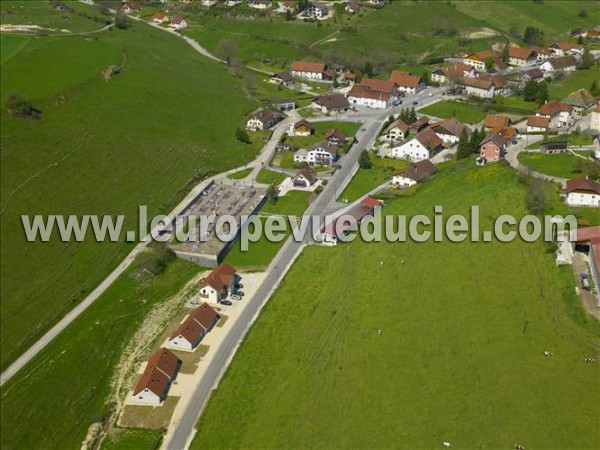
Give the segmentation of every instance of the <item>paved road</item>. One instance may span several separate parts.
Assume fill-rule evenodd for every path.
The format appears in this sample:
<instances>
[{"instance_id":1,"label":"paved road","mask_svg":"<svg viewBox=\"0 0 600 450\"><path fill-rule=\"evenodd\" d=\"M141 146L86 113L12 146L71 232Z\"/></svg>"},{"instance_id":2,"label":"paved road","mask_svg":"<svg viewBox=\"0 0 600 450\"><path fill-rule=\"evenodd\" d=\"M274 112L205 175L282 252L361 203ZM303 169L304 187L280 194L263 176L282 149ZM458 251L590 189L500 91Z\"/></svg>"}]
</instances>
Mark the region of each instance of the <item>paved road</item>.
<instances>
[{"instance_id":1,"label":"paved road","mask_svg":"<svg viewBox=\"0 0 600 450\"><path fill-rule=\"evenodd\" d=\"M561 186L566 187L566 183L567 179L553 176L531 170L529 167L519 162L518 156L527 146L543 139L544 135L528 135L519 140L516 144L508 148L505 158L510 165L518 171L533 176L531 177L542 179L546 181L553 182L561 184Z\"/></svg>"},{"instance_id":2,"label":"paved road","mask_svg":"<svg viewBox=\"0 0 600 450\"><path fill-rule=\"evenodd\" d=\"M266 270L266 277L255 294L249 300L248 306L218 347L211 349L216 352L201 381L195 388L187 409L181 416L181 420L169 430L163 442L163 449L178 450L187 448L194 435L195 425L208 400L213 389L216 389L220 380L234 356L240 343L285 274L290 268L306 244L311 241L311 236L307 233L300 242L289 237ZM405 100L404 105L387 110L362 109L357 113L353 113L353 117L364 120L364 124L356 135L357 141L340 160L341 168L336 171L325 188L307 210L306 215L320 215L339 209L336 199L350 180L358 168L358 158L362 150L370 147L378 135L381 127L390 114L399 112L406 104ZM423 105L432 103L441 99L441 90L431 89L432 95L420 94L416 96ZM412 102L413 96L405 97Z\"/></svg>"}]
</instances>

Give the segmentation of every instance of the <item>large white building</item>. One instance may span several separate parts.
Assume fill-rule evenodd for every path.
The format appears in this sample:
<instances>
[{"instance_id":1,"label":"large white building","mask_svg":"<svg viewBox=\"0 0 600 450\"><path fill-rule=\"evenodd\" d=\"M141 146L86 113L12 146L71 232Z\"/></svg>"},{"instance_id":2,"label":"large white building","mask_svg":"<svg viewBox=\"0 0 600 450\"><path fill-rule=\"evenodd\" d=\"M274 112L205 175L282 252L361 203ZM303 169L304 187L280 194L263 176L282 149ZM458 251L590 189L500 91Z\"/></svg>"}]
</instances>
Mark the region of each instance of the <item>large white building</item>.
<instances>
[{"instance_id":1,"label":"large white building","mask_svg":"<svg viewBox=\"0 0 600 450\"><path fill-rule=\"evenodd\" d=\"M144 371L138 380L133 391L132 400L136 403L151 405L159 405L166 399L168 391L180 368L182 361L167 349L162 348L150 357Z\"/></svg>"},{"instance_id":2,"label":"large white building","mask_svg":"<svg viewBox=\"0 0 600 450\"><path fill-rule=\"evenodd\" d=\"M600 207L600 184L588 178L577 178L579 179L568 180L565 191L566 195L566 203L571 206Z\"/></svg>"},{"instance_id":3,"label":"large white building","mask_svg":"<svg viewBox=\"0 0 600 450\"><path fill-rule=\"evenodd\" d=\"M494 97L495 93L495 87L493 82L489 79L485 79L471 78L466 77L461 80L460 84L464 87L465 93L469 96L473 96L481 98L490 99Z\"/></svg>"},{"instance_id":4,"label":"large white building","mask_svg":"<svg viewBox=\"0 0 600 450\"><path fill-rule=\"evenodd\" d=\"M350 104L365 106L372 108L382 109L392 107L397 101L397 95L398 91L397 86L394 82L386 80L380 80L365 78L359 84L355 84L349 92L347 97Z\"/></svg>"},{"instance_id":5,"label":"large white building","mask_svg":"<svg viewBox=\"0 0 600 450\"><path fill-rule=\"evenodd\" d=\"M309 80L331 80L335 75L335 71L327 68L326 64L315 62L296 61L292 63L290 72L293 77Z\"/></svg>"},{"instance_id":6,"label":"large white building","mask_svg":"<svg viewBox=\"0 0 600 450\"><path fill-rule=\"evenodd\" d=\"M309 149L299 149L294 155L294 162L301 163L307 163L312 166L315 165L320 165L331 166L337 158L337 147L333 144L327 141L321 141Z\"/></svg>"},{"instance_id":7,"label":"large white building","mask_svg":"<svg viewBox=\"0 0 600 450\"><path fill-rule=\"evenodd\" d=\"M429 128L427 128L419 133L412 139L397 147L393 147L391 151L391 155L393 158L406 159L413 161L419 161L431 158L443 148L443 142L441 138Z\"/></svg>"}]
</instances>

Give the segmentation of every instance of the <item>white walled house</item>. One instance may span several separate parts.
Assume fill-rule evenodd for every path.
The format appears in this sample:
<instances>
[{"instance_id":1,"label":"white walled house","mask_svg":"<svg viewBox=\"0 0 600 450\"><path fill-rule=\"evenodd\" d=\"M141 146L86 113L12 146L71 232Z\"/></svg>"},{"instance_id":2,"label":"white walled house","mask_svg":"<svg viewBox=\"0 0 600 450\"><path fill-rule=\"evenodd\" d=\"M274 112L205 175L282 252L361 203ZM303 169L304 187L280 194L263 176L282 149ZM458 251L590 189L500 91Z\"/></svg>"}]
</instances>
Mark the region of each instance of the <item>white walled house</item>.
<instances>
[{"instance_id":1,"label":"white walled house","mask_svg":"<svg viewBox=\"0 0 600 450\"><path fill-rule=\"evenodd\" d=\"M336 146L326 141L322 141L307 150L303 149L297 151L294 155L294 162L303 163L307 163L312 166L317 165L331 166L336 160L338 155Z\"/></svg>"},{"instance_id":2,"label":"white walled house","mask_svg":"<svg viewBox=\"0 0 600 450\"><path fill-rule=\"evenodd\" d=\"M427 159L409 165L408 167L397 173L392 178L392 184L399 186L403 188L407 188L415 184L416 184L437 171L437 167Z\"/></svg>"},{"instance_id":3,"label":"white walled house","mask_svg":"<svg viewBox=\"0 0 600 450\"><path fill-rule=\"evenodd\" d=\"M454 144L458 142L463 131L466 130L468 134L471 130L455 118L451 118L446 120L439 122L431 124L430 127L443 142L447 144Z\"/></svg>"},{"instance_id":4,"label":"white walled house","mask_svg":"<svg viewBox=\"0 0 600 450\"><path fill-rule=\"evenodd\" d=\"M600 132L600 106L596 106L591 112L590 117L590 128L591 130L596 132Z\"/></svg>"},{"instance_id":5,"label":"white walled house","mask_svg":"<svg viewBox=\"0 0 600 450\"><path fill-rule=\"evenodd\" d=\"M390 81L364 78L360 84L355 84L348 93L348 101L352 104L379 109L389 108L395 104L397 100L397 85Z\"/></svg>"},{"instance_id":6,"label":"white walled house","mask_svg":"<svg viewBox=\"0 0 600 450\"><path fill-rule=\"evenodd\" d=\"M409 132L410 126L401 119L397 119L388 126L385 132L384 139L391 141L397 141L402 140L406 138Z\"/></svg>"},{"instance_id":7,"label":"white walled house","mask_svg":"<svg viewBox=\"0 0 600 450\"><path fill-rule=\"evenodd\" d=\"M464 87L466 95L473 96L481 98L490 99L494 97L495 93L495 89L494 85L492 81L488 79L487 80L474 78L470 78L466 77L461 80L460 84Z\"/></svg>"},{"instance_id":8,"label":"white walled house","mask_svg":"<svg viewBox=\"0 0 600 450\"><path fill-rule=\"evenodd\" d=\"M253 131L266 130L270 128L276 124L282 117L280 113L268 110L261 110L249 118L246 124L246 128Z\"/></svg>"},{"instance_id":9,"label":"white walled house","mask_svg":"<svg viewBox=\"0 0 600 450\"><path fill-rule=\"evenodd\" d=\"M323 80L328 78L326 75L327 66L323 63L308 62L300 61L294 61L291 66L291 74L294 78L298 78L310 80Z\"/></svg>"},{"instance_id":10,"label":"white walled house","mask_svg":"<svg viewBox=\"0 0 600 450\"><path fill-rule=\"evenodd\" d=\"M414 138L399 146L391 149L391 157L401 159L407 159L413 161L419 161L429 159L439 152L443 147L443 140L435 134L429 127L419 133Z\"/></svg>"},{"instance_id":11,"label":"white walled house","mask_svg":"<svg viewBox=\"0 0 600 450\"><path fill-rule=\"evenodd\" d=\"M555 126L562 127L570 124L573 111L573 106L557 101L548 101L536 110L536 116L550 119L550 126Z\"/></svg>"},{"instance_id":12,"label":"white walled house","mask_svg":"<svg viewBox=\"0 0 600 450\"><path fill-rule=\"evenodd\" d=\"M588 178L580 178L578 179L568 180L566 186L566 203L571 206L596 207L596 208L600 207L600 184Z\"/></svg>"},{"instance_id":13,"label":"white walled house","mask_svg":"<svg viewBox=\"0 0 600 450\"><path fill-rule=\"evenodd\" d=\"M398 88L398 91L410 94L415 94L426 88L426 85L422 78L403 71L393 71L390 76L389 81L395 83Z\"/></svg>"},{"instance_id":14,"label":"white walled house","mask_svg":"<svg viewBox=\"0 0 600 450\"><path fill-rule=\"evenodd\" d=\"M188 351L194 351L202 340L212 329L218 321L220 317L215 310L206 303L204 303L192 311L188 317L184 320L168 341L168 346L173 349Z\"/></svg>"},{"instance_id":15,"label":"white walled house","mask_svg":"<svg viewBox=\"0 0 600 450\"><path fill-rule=\"evenodd\" d=\"M188 25L184 18L178 17L173 17L172 21L171 19L170 27L177 30L183 29L187 27Z\"/></svg>"},{"instance_id":16,"label":"white walled house","mask_svg":"<svg viewBox=\"0 0 600 450\"><path fill-rule=\"evenodd\" d=\"M132 400L136 403L151 405L159 405L166 399L169 388L176 377L183 362L167 349L162 348L152 355L149 359L144 371L138 380L133 390Z\"/></svg>"},{"instance_id":17,"label":"white walled house","mask_svg":"<svg viewBox=\"0 0 600 450\"><path fill-rule=\"evenodd\" d=\"M550 124L550 119L545 117L535 116L530 116L527 121L527 132L531 133L534 132L545 132L549 130Z\"/></svg>"},{"instance_id":18,"label":"white walled house","mask_svg":"<svg viewBox=\"0 0 600 450\"><path fill-rule=\"evenodd\" d=\"M508 50L509 54L509 59L508 64L514 66L520 67L534 65L537 61L537 53L533 49L529 48L510 47Z\"/></svg>"},{"instance_id":19,"label":"white walled house","mask_svg":"<svg viewBox=\"0 0 600 450\"><path fill-rule=\"evenodd\" d=\"M576 66L577 62L576 58L572 56L564 56L549 59L540 65L540 69L547 75L551 75L559 72L566 73L572 72L576 70Z\"/></svg>"}]
</instances>

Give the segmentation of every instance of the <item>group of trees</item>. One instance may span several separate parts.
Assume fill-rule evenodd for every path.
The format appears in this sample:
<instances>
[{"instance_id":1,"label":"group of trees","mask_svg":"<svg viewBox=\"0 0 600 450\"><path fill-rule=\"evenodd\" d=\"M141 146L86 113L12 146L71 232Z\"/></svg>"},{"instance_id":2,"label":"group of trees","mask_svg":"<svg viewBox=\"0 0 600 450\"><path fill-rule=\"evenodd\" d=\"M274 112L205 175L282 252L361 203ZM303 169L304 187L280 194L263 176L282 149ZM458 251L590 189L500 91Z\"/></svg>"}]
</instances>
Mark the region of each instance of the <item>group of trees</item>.
<instances>
[{"instance_id":1,"label":"group of trees","mask_svg":"<svg viewBox=\"0 0 600 450\"><path fill-rule=\"evenodd\" d=\"M246 144L250 144L251 142L250 137L247 131L243 128L239 126L236 129L235 134L235 138L239 141Z\"/></svg>"},{"instance_id":2,"label":"group of trees","mask_svg":"<svg viewBox=\"0 0 600 450\"><path fill-rule=\"evenodd\" d=\"M480 142L485 138L486 134L483 128L481 129L474 129L470 136L465 128L460 137L457 148L456 157L457 160L465 159L471 155L479 152L479 148Z\"/></svg>"},{"instance_id":3,"label":"group of trees","mask_svg":"<svg viewBox=\"0 0 600 450\"><path fill-rule=\"evenodd\" d=\"M546 81L539 82L539 83L533 80L529 80L525 85L522 92L522 96L524 100L529 101L534 101L539 104L543 104L549 98L548 91L548 87Z\"/></svg>"},{"instance_id":4,"label":"group of trees","mask_svg":"<svg viewBox=\"0 0 600 450\"><path fill-rule=\"evenodd\" d=\"M6 106L8 113L15 117L26 118L32 118L36 116L36 113L40 113L36 109L32 107L31 102L22 95L16 92L12 92L8 94L6 102Z\"/></svg>"},{"instance_id":5,"label":"group of trees","mask_svg":"<svg viewBox=\"0 0 600 450\"><path fill-rule=\"evenodd\" d=\"M527 45L532 46L530 45L539 46L544 46L545 40L544 31L538 28L533 27L529 26L524 30L523 40Z\"/></svg>"},{"instance_id":6,"label":"group of trees","mask_svg":"<svg viewBox=\"0 0 600 450\"><path fill-rule=\"evenodd\" d=\"M409 125L413 123L417 120L416 112L414 107L410 108L412 109L405 108L407 109L402 109L399 115L399 118Z\"/></svg>"}]
</instances>

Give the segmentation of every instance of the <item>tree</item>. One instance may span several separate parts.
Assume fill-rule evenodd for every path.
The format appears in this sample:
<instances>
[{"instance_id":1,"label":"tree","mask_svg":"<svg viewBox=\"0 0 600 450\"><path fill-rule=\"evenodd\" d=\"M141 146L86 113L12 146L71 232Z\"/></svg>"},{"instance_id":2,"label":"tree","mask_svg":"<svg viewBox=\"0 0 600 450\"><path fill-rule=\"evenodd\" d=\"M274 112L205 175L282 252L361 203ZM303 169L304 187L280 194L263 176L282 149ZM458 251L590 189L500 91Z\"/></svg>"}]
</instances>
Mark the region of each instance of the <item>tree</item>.
<instances>
[{"instance_id":1,"label":"tree","mask_svg":"<svg viewBox=\"0 0 600 450\"><path fill-rule=\"evenodd\" d=\"M409 119L409 122L406 123L410 124L416 122L417 118L415 109L413 106L410 111L408 119Z\"/></svg>"},{"instance_id":2,"label":"tree","mask_svg":"<svg viewBox=\"0 0 600 450\"><path fill-rule=\"evenodd\" d=\"M536 214L542 213L552 207L551 193L550 193L547 185L543 184L543 182L537 179L532 179L529 184L527 196L527 207L530 212Z\"/></svg>"},{"instance_id":3,"label":"tree","mask_svg":"<svg viewBox=\"0 0 600 450\"><path fill-rule=\"evenodd\" d=\"M507 42L502 51L502 61L506 63L508 63L509 59L509 43Z\"/></svg>"},{"instance_id":4,"label":"tree","mask_svg":"<svg viewBox=\"0 0 600 450\"><path fill-rule=\"evenodd\" d=\"M265 193L268 202L271 204L275 204L277 200L277 193L274 185L272 184L267 187L266 194Z\"/></svg>"},{"instance_id":5,"label":"tree","mask_svg":"<svg viewBox=\"0 0 600 450\"><path fill-rule=\"evenodd\" d=\"M537 92L535 97L535 101L540 105L546 102L549 98L547 84L546 82L539 82L541 83L536 83L538 86Z\"/></svg>"},{"instance_id":6,"label":"tree","mask_svg":"<svg viewBox=\"0 0 600 450\"><path fill-rule=\"evenodd\" d=\"M338 88L339 86L339 84L337 76L336 75L333 79L333 83L332 84L333 88Z\"/></svg>"},{"instance_id":7,"label":"tree","mask_svg":"<svg viewBox=\"0 0 600 450\"><path fill-rule=\"evenodd\" d=\"M525 85L522 91L522 96L524 100L529 101L533 101L535 100L538 93L539 88L537 82L533 80L529 80Z\"/></svg>"},{"instance_id":8,"label":"tree","mask_svg":"<svg viewBox=\"0 0 600 450\"><path fill-rule=\"evenodd\" d=\"M579 36L577 40L577 44L582 45L584 44L584 41L583 36L579 35Z\"/></svg>"},{"instance_id":9,"label":"tree","mask_svg":"<svg viewBox=\"0 0 600 450\"><path fill-rule=\"evenodd\" d=\"M600 96L600 88L598 87L597 80L594 80L590 88L590 93L595 97L596 97Z\"/></svg>"},{"instance_id":10,"label":"tree","mask_svg":"<svg viewBox=\"0 0 600 450\"><path fill-rule=\"evenodd\" d=\"M489 71L493 69L495 63L495 59L494 57L490 57L485 60L485 70L489 72Z\"/></svg>"},{"instance_id":11,"label":"tree","mask_svg":"<svg viewBox=\"0 0 600 450\"><path fill-rule=\"evenodd\" d=\"M528 26L525 30L523 37L523 39L527 45L531 45L542 46L544 45L544 32L536 27Z\"/></svg>"},{"instance_id":12,"label":"tree","mask_svg":"<svg viewBox=\"0 0 600 450\"><path fill-rule=\"evenodd\" d=\"M363 169L370 169L372 168L372 164L369 153L365 148L361 153L359 157L358 164L359 162L359 167Z\"/></svg>"},{"instance_id":13,"label":"tree","mask_svg":"<svg viewBox=\"0 0 600 450\"><path fill-rule=\"evenodd\" d=\"M8 93L6 104L7 110L11 115L19 117L26 117L31 115L33 111L31 104L25 97L20 94L15 92Z\"/></svg>"},{"instance_id":14,"label":"tree","mask_svg":"<svg viewBox=\"0 0 600 450\"><path fill-rule=\"evenodd\" d=\"M373 64L369 61L366 61L363 68L362 72L368 77L372 77L374 72Z\"/></svg>"},{"instance_id":15,"label":"tree","mask_svg":"<svg viewBox=\"0 0 600 450\"><path fill-rule=\"evenodd\" d=\"M222 39L219 43L217 49L217 53L221 59L225 60L227 65L229 66L234 58L238 52L238 47L235 41L231 39Z\"/></svg>"},{"instance_id":16,"label":"tree","mask_svg":"<svg viewBox=\"0 0 600 450\"><path fill-rule=\"evenodd\" d=\"M587 10L585 9L581 9L578 14L579 17L586 18L588 15Z\"/></svg>"},{"instance_id":17,"label":"tree","mask_svg":"<svg viewBox=\"0 0 600 450\"><path fill-rule=\"evenodd\" d=\"M421 76L422 79L424 83L428 85L430 83L431 79L430 71L427 69L423 69Z\"/></svg>"},{"instance_id":18,"label":"tree","mask_svg":"<svg viewBox=\"0 0 600 450\"><path fill-rule=\"evenodd\" d=\"M246 130L238 126L236 129L235 134L236 139L241 142L248 144L252 142L251 141L249 135Z\"/></svg>"},{"instance_id":19,"label":"tree","mask_svg":"<svg viewBox=\"0 0 600 450\"><path fill-rule=\"evenodd\" d=\"M578 66L579 69L589 69L592 65L592 59L590 54L587 48L585 48L583 54L579 63Z\"/></svg>"},{"instance_id":20,"label":"tree","mask_svg":"<svg viewBox=\"0 0 600 450\"><path fill-rule=\"evenodd\" d=\"M294 16L292 12L289 10L288 9L285 13L285 20L288 21L292 21L294 20Z\"/></svg>"},{"instance_id":21,"label":"tree","mask_svg":"<svg viewBox=\"0 0 600 450\"><path fill-rule=\"evenodd\" d=\"M469 141L469 137L465 128L463 130L460 136L457 148L456 157L457 160L461 160L466 158L472 154Z\"/></svg>"},{"instance_id":22,"label":"tree","mask_svg":"<svg viewBox=\"0 0 600 450\"><path fill-rule=\"evenodd\" d=\"M115 26L119 29L128 29L130 25L129 20L126 15L122 13L118 13L115 18Z\"/></svg>"}]
</instances>

